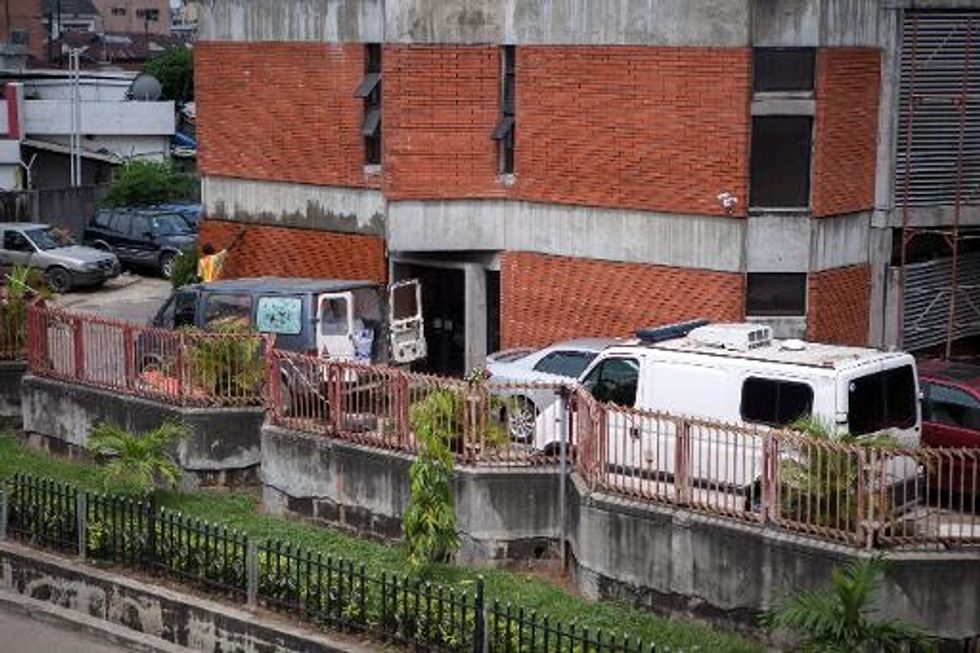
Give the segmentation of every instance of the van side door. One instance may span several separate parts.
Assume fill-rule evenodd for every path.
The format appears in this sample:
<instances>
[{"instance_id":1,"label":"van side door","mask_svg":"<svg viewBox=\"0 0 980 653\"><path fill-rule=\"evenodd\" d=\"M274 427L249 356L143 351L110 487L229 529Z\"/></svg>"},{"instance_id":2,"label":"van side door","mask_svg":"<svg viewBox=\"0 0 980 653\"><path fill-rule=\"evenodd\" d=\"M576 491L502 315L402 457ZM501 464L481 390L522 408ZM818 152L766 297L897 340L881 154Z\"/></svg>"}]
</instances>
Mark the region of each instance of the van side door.
<instances>
[{"instance_id":1,"label":"van side door","mask_svg":"<svg viewBox=\"0 0 980 653\"><path fill-rule=\"evenodd\" d=\"M417 278L398 282L389 287L389 320L391 355L392 362L398 364L406 364L426 358L427 354L422 307L421 285Z\"/></svg>"},{"instance_id":2,"label":"van side door","mask_svg":"<svg viewBox=\"0 0 980 653\"><path fill-rule=\"evenodd\" d=\"M316 349L320 357L344 361L355 360L355 349L353 341L353 296L351 292L341 292L339 293L324 293L317 296L316 325Z\"/></svg>"}]
</instances>

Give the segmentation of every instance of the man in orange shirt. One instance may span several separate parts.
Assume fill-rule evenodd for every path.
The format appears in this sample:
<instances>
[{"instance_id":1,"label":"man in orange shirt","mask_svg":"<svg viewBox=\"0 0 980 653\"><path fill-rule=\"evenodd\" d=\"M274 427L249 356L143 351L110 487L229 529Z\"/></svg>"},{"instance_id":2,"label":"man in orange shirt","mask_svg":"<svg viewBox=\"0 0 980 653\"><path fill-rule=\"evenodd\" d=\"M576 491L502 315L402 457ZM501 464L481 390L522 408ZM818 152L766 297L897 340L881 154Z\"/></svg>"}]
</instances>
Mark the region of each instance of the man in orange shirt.
<instances>
[{"instance_id":1,"label":"man in orange shirt","mask_svg":"<svg viewBox=\"0 0 980 653\"><path fill-rule=\"evenodd\" d=\"M229 246L218 252L215 251L212 245L206 243L202 248L202 255L199 259L197 269L197 275L201 282L209 282L217 280L220 276L230 250L235 247L244 235L246 229L242 228L238 233Z\"/></svg>"}]
</instances>

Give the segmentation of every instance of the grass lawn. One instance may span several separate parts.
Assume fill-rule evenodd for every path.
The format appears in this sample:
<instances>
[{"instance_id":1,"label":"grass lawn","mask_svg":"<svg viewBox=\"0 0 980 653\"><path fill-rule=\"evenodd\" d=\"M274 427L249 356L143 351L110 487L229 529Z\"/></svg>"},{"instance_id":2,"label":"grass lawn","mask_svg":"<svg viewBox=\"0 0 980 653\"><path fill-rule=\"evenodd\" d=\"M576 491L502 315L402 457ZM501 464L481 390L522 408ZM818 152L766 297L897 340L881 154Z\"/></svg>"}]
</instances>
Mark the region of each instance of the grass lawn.
<instances>
[{"instance_id":1,"label":"grass lawn","mask_svg":"<svg viewBox=\"0 0 980 653\"><path fill-rule=\"evenodd\" d=\"M701 651L736 652L766 650L763 646L744 638L723 633L693 622L662 619L629 606L608 602L592 602L569 594L564 590L537 578L511 571L444 566L435 569L433 581L461 587L474 582L478 575L484 576L487 601L498 599L577 626L617 633L670 647L698 647ZM222 492L170 493L161 492L157 496L160 504L198 518L240 530L254 537L281 539L323 554L363 563L369 572L403 573L409 568L404 548L396 544L382 543L345 534L332 529L260 514L257 496ZM27 448L17 436L0 433L0 479L19 472L70 482L89 489L101 490L96 468L91 464L53 458Z\"/></svg>"}]
</instances>

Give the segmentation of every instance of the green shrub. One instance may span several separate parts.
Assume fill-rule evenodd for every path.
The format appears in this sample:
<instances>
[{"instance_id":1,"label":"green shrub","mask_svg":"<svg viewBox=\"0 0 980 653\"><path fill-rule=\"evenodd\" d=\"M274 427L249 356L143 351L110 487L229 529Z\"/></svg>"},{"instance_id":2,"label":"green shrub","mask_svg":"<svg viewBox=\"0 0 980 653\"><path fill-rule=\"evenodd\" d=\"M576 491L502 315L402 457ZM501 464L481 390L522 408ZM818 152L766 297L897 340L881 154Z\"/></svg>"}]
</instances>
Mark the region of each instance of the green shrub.
<instances>
[{"instance_id":1,"label":"green shrub","mask_svg":"<svg viewBox=\"0 0 980 653\"><path fill-rule=\"evenodd\" d=\"M188 434L187 426L177 422L167 421L157 428L139 435L132 434L112 423L102 422L95 427L90 435L87 447L101 463L102 482L104 487L137 495L146 495L153 490L158 480L175 489L181 475L181 470L174 462L169 452L171 446L186 438Z\"/></svg>"},{"instance_id":2,"label":"green shrub","mask_svg":"<svg viewBox=\"0 0 980 653\"><path fill-rule=\"evenodd\" d=\"M192 391L202 391L211 396L220 396L227 399L236 398L246 402L255 398L258 389L265 376L265 363L263 355L261 338L246 326L235 323L228 323L216 327L214 332L188 331L193 337L189 341L189 381Z\"/></svg>"},{"instance_id":3,"label":"green shrub","mask_svg":"<svg viewBox=\"0 0 980 653\"><path fill-rule=\"evenodd\" d=\"M174 289L197 282L197 270L199 258L199 253L196 247L188 247L181 250L174 260L170 279Z\"/></svg>"},{"instance_id":4,"label":"green shrub","mask_svg":"<svg viewBox=\"0 0 980 653\"><path fill-rule=\"evenodd\" d=\"M144 64L143 72L152 75L160 81L162 89L162 99L172 100L180 104L194 99L193 63L192 49L184 47L170 49L155 56Z\"/></svg>"},{"instance_id":5,"label":"green shrub","mask_svg":"<svg viewBox=\"0 0 980 653\"><path fill-rule=\"evenodd\" d=\"M36 297L50 297L50 291L39 270L16 264L5 277L3 300L2 320L0 320L3 353L15 356L24 350L26 339L27 305Z\"/></svg>"},{"instance_id":6,"label":"green shrub","mask_svg":"<svg viewBox=\"0 0 980 653\"><path fill-rule=\"evenodd\" d=\"M161 203L187 201L193 199L197 182L196 177L176 170L169 162L132 159L124 164L118 171L108 194L102 204L112 207L159 204Z\"/></svg>"}]
</instances>

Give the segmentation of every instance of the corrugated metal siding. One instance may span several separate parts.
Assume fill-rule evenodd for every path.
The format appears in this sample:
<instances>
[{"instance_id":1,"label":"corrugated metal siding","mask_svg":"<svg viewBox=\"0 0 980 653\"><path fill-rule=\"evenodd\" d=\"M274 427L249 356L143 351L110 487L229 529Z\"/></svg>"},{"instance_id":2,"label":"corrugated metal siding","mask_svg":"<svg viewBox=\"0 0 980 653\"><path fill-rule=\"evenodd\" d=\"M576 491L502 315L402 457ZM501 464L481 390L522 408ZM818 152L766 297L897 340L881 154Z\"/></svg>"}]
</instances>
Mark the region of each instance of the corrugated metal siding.
<instances>
[{"instance_id":1,"label":"corrugated metal siding","mask_svg":"<svg viewBox=\"0 0 980 653\"><path fill-rule=\"evenodd\" d=\"M896 207L902 206L907 183L909 206L951 205L955 202L957 157L959 133L959 109L950 96L959 94L963 87L963 73L968 70L967 93L967 108L965 117L962 202L980 205L980 11L906 11L902 38L899 122L896 158ZM907 165L908 119L912 88L911 76L913 57L916 63L915 93L919 100L914 107L910 156ZM969 45L971 62L967 67L968 33L972 33Z\"/></svg>"},{"instance_id":2,"label":"corrugated metal siding","mask_svg":"<svg viewBox=\"0 0 980 653\"><path fill-rule=\"evenodd\" d=\"M916 350L940 344L946 340L949 307L952 258L944 258L922 263L906 265L906 281L904 319L904 349ZM980 335L980 252L960 255L959 260L954 339L974 335Z\"/></svg>"}]
</instances>

